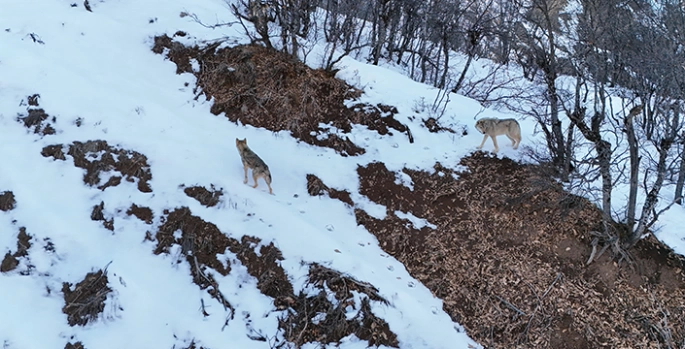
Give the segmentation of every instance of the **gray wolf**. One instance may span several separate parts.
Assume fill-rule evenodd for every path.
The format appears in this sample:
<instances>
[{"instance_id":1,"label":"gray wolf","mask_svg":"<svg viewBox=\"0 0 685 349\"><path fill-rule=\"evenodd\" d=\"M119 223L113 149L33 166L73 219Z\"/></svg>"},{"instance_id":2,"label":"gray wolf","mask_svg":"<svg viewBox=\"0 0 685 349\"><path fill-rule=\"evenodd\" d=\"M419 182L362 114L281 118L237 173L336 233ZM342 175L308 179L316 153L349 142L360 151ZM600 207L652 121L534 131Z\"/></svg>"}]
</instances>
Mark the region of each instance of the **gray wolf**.
<instances>
[{"instance_id":1,"label":"gray wolf","mask_svg":"<svg viewBox=\"0 0 685 349\"><path fill-rule=\"evenodd\" d=\"M517 149L521 140L521 132L519 123L514 119L480 118L475 125L476 129L484 135L482 143L476 148L481 149L489 136L492 140L494 145L494 152L498 152L498 146L496 137L500 135L506 135L512 142L513 149Z\"/></svg>"},{"instance_id":2,"label":"gray wolf","mask_svg":"<svg viewBox=\"0 0 685 349\"><path fill-rule=\"evenodd\" d=\"M252 169L252 175L254 182L253 188L258 187L258 178L262 177L266 183L269 189L269 193L273 194L271 186L272 179L270 171L268 167L262 159L248 147L246 138L242 140L236 139L236 146L239 152L244 168L244 184L247 184L248 180L247 174L249 169Z\"/></svg>"}]
</instances>

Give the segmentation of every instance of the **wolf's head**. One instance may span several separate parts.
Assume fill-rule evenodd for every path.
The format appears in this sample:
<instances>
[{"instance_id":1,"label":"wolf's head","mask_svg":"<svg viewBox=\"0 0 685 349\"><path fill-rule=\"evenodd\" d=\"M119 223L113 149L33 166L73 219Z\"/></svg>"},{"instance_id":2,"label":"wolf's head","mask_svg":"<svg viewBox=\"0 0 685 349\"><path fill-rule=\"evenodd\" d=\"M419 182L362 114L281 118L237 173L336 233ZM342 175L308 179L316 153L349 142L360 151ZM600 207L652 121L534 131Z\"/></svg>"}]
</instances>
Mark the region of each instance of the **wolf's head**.
<instances>
[{"instance_id":1,"label":"wolf's head","mask_svg":"<svg viewBox=\"0 0 685 349\"><path fill-rule=\"evenodd\" d=\"M242 140L236 138L236 146L238 149L239 150L244 150L246 147L247 149L247 143L246 138Z\"/></svg>"},{"instance_id":2,"label":"wolf's head","mask_svg":"<svg viewBox=\"0 0 685 349\"><path fill-rule=\"evenodd\" d=\"M485 119L481 119L476 122L475 127L477 130L483 134L485 134L487 130L487 124L489 120Z\"/></svg>"}]
</instances>

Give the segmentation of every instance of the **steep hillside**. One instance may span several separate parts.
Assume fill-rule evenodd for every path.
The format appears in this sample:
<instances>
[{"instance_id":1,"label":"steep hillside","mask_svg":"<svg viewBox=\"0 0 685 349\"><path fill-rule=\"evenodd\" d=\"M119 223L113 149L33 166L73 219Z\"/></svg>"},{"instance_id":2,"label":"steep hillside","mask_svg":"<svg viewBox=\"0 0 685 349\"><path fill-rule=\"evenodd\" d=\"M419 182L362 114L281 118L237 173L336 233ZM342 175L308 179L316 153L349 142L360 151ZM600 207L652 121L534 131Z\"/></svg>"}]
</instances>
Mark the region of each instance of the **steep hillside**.
<instances>
[{"instance_id":1,"label":"steep hillside","mask_svg":"<svg viewBox=\"0 0 685 349\"><path fill-rule=\"evenodd\" d=\"M356 168L360 183L357 193L386 208L386 218L379 219L369 214L351 198L350 192L330 187L315 175L307 175L309 195L325 195L339 200L353 208L357 222L378 238L381 248L404 264L412 275L444 301L443 309L456 321L465 326L468 334L487 347L583 348L652 347L666 346L684 341L685 309L680 305L685 293L684 260L654 238L642 240L620 265L615 263L617 256L604 251L594 263L587 265L592 249L591 243L601 230L601 212L586 199L566 193L543 166L522 164L476 152L455 164L436 162L432 169L420 170L408 168L388 170L382 157ZM361 124L384 135L389 128L411 135L410 128L397 122L393 116L398 110L391 106L363 106L357 102L348 110L340 102L346 98L331 99L330 89L312 88L324 92L309 99L294 99L290 97L303 90L303 85L336 85L342 82L291 60L289 56L257 46L245 46L216 50L212 48L183 48L167 36L156 38L155 52L164 53L179 66L179 72L195 73L198 79L198 93L215 102L213 109L232 120L278 131L288 124L286 115L301 114L291 131L296 138L316 145L310 135L321 134L320 123L332 123L344 132L350 132L350 125ZM312 106L288 102L268 104L275 94L283 101L315 101L321 110L342 110L327 119L325 113L307 114ZM428 131L466 135L467 128L456 131L424 120L423 125ZM350 148L341 141L325 144L344 155ZM218 86L230 89L234 95L226 98ZM190 60L198 62L197 71L190 68ZM387 125L382 132L374 126L379 124ZM227 69L220 71L215 66L223 64ZM351 86L339 91L355 91Z\"/></svg>"},{"instance_id":2,"label":"steep hillside","mask_svg":"<svg viewBox=\"0 0 685 349\"><path fill-rule=\"evenodd\" d=\"M250 43L238 25L201 25L196 18L231 18L223 0L125 1L43 2L9 1L0 13L0 156L6 161L0 174L0 288L0 340L5 348L331 348L563 348L676 347L685 341L682 301L685 291L683 261L654 239L646 239L618 266L609 249L587 266L599 212L588 200L566 194L542 167L524 163L526 147L535 140L533 121L521 120L524 146L518 151L503 143L497 156L475 151L482 138L472 126L478 115L505 116L451 93L442 118L429 108L438 91L399 73L345 57L336 73L313 69L285 54ZM243 139L269 167L274 195L261 183L246 182L235 139Z\"/></svg>"}]
</instances>

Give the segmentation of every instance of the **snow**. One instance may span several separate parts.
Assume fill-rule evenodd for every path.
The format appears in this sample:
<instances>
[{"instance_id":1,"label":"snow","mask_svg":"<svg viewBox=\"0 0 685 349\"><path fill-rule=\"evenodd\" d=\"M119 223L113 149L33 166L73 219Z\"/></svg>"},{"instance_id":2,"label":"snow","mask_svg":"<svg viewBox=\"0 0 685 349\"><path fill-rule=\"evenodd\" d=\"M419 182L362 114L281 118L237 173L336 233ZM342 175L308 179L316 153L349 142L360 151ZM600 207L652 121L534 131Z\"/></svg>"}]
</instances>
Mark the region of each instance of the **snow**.
<instances>
[{"instance_id":1,"label":"snow","mask_svg":"<svg viewBox=\"0 0 685 349\"><path fill-rule=\"evenodd\" d=\"M222 0L92 1L93 13L65 1L37 1L4 0L0 17L0 156L4 164L0 174L0 191L12 190L18 203L14 210L0 213L0 253L15 252L18 227L25 227L33 245L16 270L0 274L0 339L7 348L63 348L67 342L82 341L88 348L168 348L195 343L211 348L269 348L269 343L249 340L247 327L270 338L276 337L278 312L231 252L225 252L233 269L226 277L213 272L222 292L236 308L236 317L224 328L226 313L222 306L192 282L188 264L181 261L178 246L170 254L153 255L155 243L144 240L146 231L156 231L162 210L184 206L231 237L256 236L265 244L272 242L283 252L282 266L297 290L303 290L307 269L301 262L316 262L375 285L391 305L372 304L372 312L387 321L403 348L480 348L442 309L442 302L410 275L402 264L382 251L373 235L357 224L351 209L335 199L307 195L306 174L314 174L330 187L350 191L354 204L376 218L391 214L410 221L416 228L436 226L408 212L392 212L358 194L357 167L381 159L392 172L407 168L432 171L436 161L458 170L458 160L474 151L482 137L472 126L477 117L517 117L500 111L486 110L475 100L452 94L441 123L449 127L465 127L469 134L430 133L420 123L430 112L417 107L433 101L439 90L411 80L395 69L372 66L345 56L341 61L338 77L365 91L360 102L393 105L400 111L394 118L410 126L416 142L411 145L405 135L381 136L363 126L354 126L350 140L368 151L363 156L341 157L332 150L300 143L288 134L239 125L209 113L211 102L193 101L194 76L188 74L176 75L176 65L151 51L153 36L183 30L193 36L180 39L190 44L227 37L231 44L248 43L239 26L203 27L180 12L194 13L207 24L232 21L228 5ZM152 173L152 193L143 193L127 181L103 191L83 184L83 170L74 166L72 158L60 162L40 155L43 146L101 139L113 146L146 154ZM112 292L101 320L83 327L70 327L63 312L62 282L78 283L86 273L107 267ZM269 195L263 183L256 189L242 183L243 171L233 138L247 138L249 146L271 167L274 195ZM40 107L57 120L52 124L58 133L42 137L29 131L15 119L27 109L18 103L34 93L40 94ZM208 209L183 193L179 186L211 185L224 190L220 205ZM668 228L682 222L682 207L674 207L662 217L659 238L684 253L685 241ZM150 207L156 215L152 226L123 213L133 204ZM105 202L105 216L115 218L114 233L89 218L93 206ZM537 139L533 120L521 120L524 144ZM501 142L499 157L523 158L505 142ZM367 348L367 342L346 337L341 348ZM397 181L413 189L411 179L399 172ZM208 306L209 318L199 312L201 299ZM19 274L31 263L32 272L29 276ZM48 242L54 244L54 251L45 248ZM489 140L483 150L493 149Z\"/></svg>"}]
</instances>

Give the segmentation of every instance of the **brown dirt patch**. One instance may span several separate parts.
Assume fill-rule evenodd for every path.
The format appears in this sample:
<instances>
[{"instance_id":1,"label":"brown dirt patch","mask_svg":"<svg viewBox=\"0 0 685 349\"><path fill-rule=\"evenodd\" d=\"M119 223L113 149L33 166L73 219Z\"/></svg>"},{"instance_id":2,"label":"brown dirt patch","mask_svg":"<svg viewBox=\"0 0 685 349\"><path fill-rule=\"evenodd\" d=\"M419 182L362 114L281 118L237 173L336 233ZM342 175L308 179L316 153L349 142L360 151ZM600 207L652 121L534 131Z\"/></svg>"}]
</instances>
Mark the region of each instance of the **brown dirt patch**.
<instances>
[{"instance_id":1,"label":"brown dirt patch","mask_svg":"<svg viewBox=\"0 0 685 349\"><path fill-rule=\"evenodd\" d=\"M85 349L84 345L79 341L80 342L71 343L67 343L65 347L65 349Z\"/></svg>"},{"instance_id":2,"label":"brown dirt patch","mask_svg":"<svg viewBox=\"0 0 685 349\"><path fill-rule=\"evenodd\" d=\"M91 214L91 220L96 221L102 221L105 228L111 231L114 231L114 218L112 217L108 219L105 217L104 208L104 201L100 201L102 202L98 205L93 206Z\"/></svg>"},{"instance_id":3,"label":"brown dirt patch","mask_svg":"<svg viewBox=\"0 0 685 349\"><path fill-rule=\"evenodd\" d=\"M377 317L371 312L370 301L376 301L387 304L386 300L379 296L376 288L367 283L356 280L339 272L312 262L308 277L308 283L321 291L313 295L308 295L301 292L292 300L292 307L279 321L279 328L283 330L286 340L293 343L298 347L306 343L317 342L322 344L339 343L341 339L352 334L363 340L368 341L369 346L383 346L398 347L398 342L396 336L389 328L388 324L384 320ZM360 304L355 304L351 291L356 291L364 295ZM355 316L348 320L345 315L349 306L359 310ZM329 301L328 293L333 293L336 301Z\"/></svg>"},{"instance_id":4,"label":"brown dirt patch","mask_svg":"<svg viewBox=\"0 0 685 349\"><path fill-rule=\"evenodd\" d=\"M230 321L236 313L226 297L218 290L218 286L211 273L206 273L208 267L226 276L231 270L230 260L217 260L217 255L224 254L228 248L246 268L248 273L256 279L258 289L265 295L271 297L277 310L286 310L279 319L279 327L283 332L284 339L299 346L307 342L336 343L352 333L374 345L384 344L397 347L397 340L385 321L377 317L371 312L370 301L386 302L372 285L359 281L328 268L314 264L310 266L309 283L321 291L316 296L308 296L300 292L296 295L285 271L280 265L283 253L272 243L264 245L258 237L242 236L240 240L225 235L213 224L193 215L188 208L183 207L170 212L166 211L156 236L157 246L155 253L168 253L172 244L181 245L182 254L191 266L191 273L195 282L226 307L231 313ZM266 341L265 337L251 329L248 313L246 319L249 337L258 341ZM357 316L349 320L345 318L348 306L359 307ZM351 291L355 291L366 295L361 304L355 304ZM327 298L332 292L338 301L332 302ZM202 310L205 316L209 315L202 304ZM180 231L180 237L174 237L174 233Z\"/></svg>"},{"instance_id":5,"label":"brown dirt patch","mask_svg":"<svg viewBox=\"0 0 685 349\"><path fill-rule=\"evenodd\" d=\"M396 108L383 105L356 104L349 109L345 104L345 100L356 100L362 93L323 70L312 69L285 53L257 45L245 45L216 49L220 44L213 44L206 47L187 47L167 36L157 36L152 51L161 54L166 52L166 56L177 65L177 73L193 73L197 78L197 96L204 94L207 100L214 99L211 112L217 115L223 112L229 120L256 127L262 127L275 132L287 130L296 138L308 144L332 148L343 156L363 154L365 150L356 145L343 134L350 132L353 124L365 125L381 134L392 134L391 129L404 133L413 141L409 128L395 119ZM200 72L193 71L190 62L193 58L199 63ZM343 135L332 132L319 124L330 125L341 131Z\"/></svg>"},{"instance_id":6,"label":"brown dirt patch","mask_svg":"<svg viewBox=\"0 0 685 349\"><path fill-rule=\"evenodd\" d=\"M154 254L169 253L169 248L174 244L181 245L181 253L189 264L194 283L204 290L213 298L219 302L230 315L226 320L226 324L235 317L235 309L225 295L219 289L218 284L211 273L207 273L207 268L210 268L222 275L227 275L232 269L228 260L219 260L216 255L225 253L231 239L222 233L214 224L206 222L199 217L193 215L188 207L181 207L171 212L164 210L165 216L161 217L162 224L156 234L157 246ZM202 302L202 311L205 316L209 316L205 308ZM176 231L180 231L181 235L178 239L173 236Z\"/></svg>"},{"instance_id":7,"label":"brown dirt patch","mask_svg":"<svg viewBox=\"0 0 685 349\"><path fill-rule=\"evenodd\" d=\"M0 264L0 272L1 272L5 273L13 270L16 269L19 264L19 260L11 253L7 252L2 261Z\"/></svg>"},{"instance_id":8,"label":"brown dirt patch","mask_svg":"<svg viewBox=\"0 0 685 349\"><path fill-rule=\"evenodd\" d=\"M436 133L443 132L456 133L456 131L450 128L442 126L437 119L431 117L427 119L422 119L422 121L424 125L429 131L429 132Z\"/></svg>"},{"instance_id":9,"label":"brown dirt patch","mask_svg":"<svg viewBox=\"0 0 685 349\"><path fill-rule=\"evenodd\" d=\"M377 237L383 249L404 264L413 276L422 282L438 297L444 300L444 309L454 320L465 326L470 336L484 345L494 348L612 348L663 347L685 342L685 284L682 263L653 239L642 240L630 253L635 261L632 267L618 266L608 254L586 267L591 248L589 231L598 229L601 215L595 206L585 200L566 193L555 183L531 166L523 166L507 159L499 160L478 152L459 163L469 169L455 180L452 171L437 163L432 173L403 169L413 179L414 191L394 183L395 175L380 162L357 168L360 178L360 193L375 202L388 207L388 217L383 220L375 219L359 209L355 210L358 221ZM395 210L411 213L437 226L435 230L425 227L419 230L393 214Z\"/></svg>"},{"instance_id":10,"label":"brown dirt patch","mask_svg":"<svg viewBox=\"0 0 685 349\"><path fill-rule=\"evenodd\" d=\"M53 122L57 121L55 117L50 118L50 116L41 108L36 109L29 109L27 114L18 116L17 120L24 123L24 126L31 130L32 129L34 134L47 135L51 135L56 133L55 129L52 126L49 122L45 122L49 119Z\"/></svg>"},{"instance_id":11,"label":"brown dirt patch","mask_svg":"<svg viewBox=\"0 0 685 349\"><path fill-rule=\"evenodd\" d=\"M74 326L78 325L83 326L88 323L96 321L99 315L103 312L105 305L104 303L108 294L112 291L108 285L108 280L106 270L101 270L86 274L83 280L76 284L72 291L72 284L65 282L63 284L62 291L64 295L65 305L61 310L66 314L69 325Z\"/></svg>"},{"instance_id":12,"label":"brown dirt patch","mask_svg":"<svg viewBox=\"0 0 685 349\"><path fill-rule=\"evenodd\" d=\"M26 233L25 227L21 227L17 236L17 250L13 253L7 252L5 256L0 264L0 272L8 272L13 270L17 268L19 264L19 258L28 256L28 250L31 246L31 241L32 237ZM26 273L22 272L22 274L28 274L29 272L28 270Z\"/></svg>"},{"instance_id":13,"label":"brown dirt patch","mask_svg":"<svg viewBox=\"0 0 685 349\"><path fill-rule=\"evenodd\" d=\"M139 206L133 203L130 208L126 212L127 215L132 215L139 219L147 224L152 224L154 216L152 210L148 207L143 206Z\"/></svg>"},{"instance_id":14,"label":"brown dirt patch","mask_svg":"<svg viewBox=\"0 0 685 349\"><path fill-rule=\"evenodd\" d=\"M196 186L188 187L184 189L184 193L190 197L194 198L204 206L208 207L212 207L218 204L223 193L222 189L216 189L212 183L210 190L202 186Z\"/></svg>"},{"instance_id":15,"label":"brown dirt patch","mask_svg":"<svg viewBox=\"0 0 685 349\"><path fill-rule=\"evenodd\" d=\"M140 153L111 146L104 139L84 142L75 142L69 146L66 155L72 156L75 166L86 170L83 181L90 186L96 186L101 190L119 185L122 179L132 183L137 181L139 191L146 193L153 192L148 182L152 177L146 156ZM44 147L41 153L44 157L52 157L56 160L67 160L64 153L65 145L58 144ZM100 185L101 180L100 176L108 172L118 172L119 175L112 175L105 184Z\"/></svg>"},{"instance_id":16,"label":"brown dirt patch","mask_svg":"<svg viewBox=\"0 0 685 349\"><path fill-rule=\"evenodd\" d=\"M229 248L247 269L249 274L257 279L257 286L261 293L270 297L274 298L274 304L278 307L288 303L293 294L293 287L285 272L278 262L283 260L281 251L273 244L259 246L260 239L250 236L243 236L240 241L233 239ZM259 247L259 254L254 250Z\"/></svg>"},{"instance_id":17,"label":"brown dirt patch","mask_svg":"<svg viewBox=\"0 0 685 349\"><path fill-rule=\"evenodd\" d=\"M306 178L307 180L307 187L308 193L312 196L320 196L326 194L333 199L337 199L351 206L355 206L351 198L349 191L345 190L340 190L328 187L322 182L320 178L312 174L307 174Z\"/></svg>"},{"instance_id":18,"label":"brown dirt patch","mask_svg":"<svg viewBox=\"0 0 685 349\"><path fill-rule=\"evenodd\" d=\"M15 208L16 206L16 201L13 192L9 191L5 191L1 193L0 194L0 210L6 212L11 210Z\"/></svg>"},{"instance_id":19,"label":"brown dirt patch","mask_svg":"<svg viewBox=\"0 0 685 349\"><path fill-rule=\"evenodd\" d=\"M257 279L257 285L262 293L273 298L276 306L286 303L283 299L292 296L293 290L285 272L277 261L282 260L281 252L272 244L261 246L258 254L255 250L260 241L257 237L243 236L240 241L224 234L213 224L193 215L186 206L167 213L162 218L163 223L156 234L157 246L155 254L168 253L170 247L174 244L180 245L182 254L191 266L191 272L194 281L202 289L207 289L209 294L231 312L231 320L234 314L234 309L228 300L219 290L218 285L210 273L205 273L208 267L223 275L228 275L231 270L230 260L219 260L217 256L223 254L228 250L235 254L241 262L247 269L249 274ZM181 236L177 238L173 236L176 231L181 231Z\"/></svg>"},{"instance_id":20,"label":"brown dirt patch","mask_svg":"<svg viewBox=\"0 0 685 349\"><path fill-rule=\"evenodd\" d=\"M287 298L292 298L293 290L285 272L277 261L282 260L281 252L272 244L259 247L259 254L255 251L260 241L257 237L243 236L240 241L224 234L213 224L193 215L188 208L183 207L170 212L166 212L156 236L158 244L155 253L168 253L170 248L174 243L181 246L183 255L191 266L191 272L194 282L204 289L208 289L208 293L233 313L234 309L226 297L219 290L218 285L211 274L206 273L206 269L210 268L223 275L227 275L232 270L229 260L218 260L217 255L223 254L228 250L235 254L241 262L247 269L249 274L257 279L258 287L263 294L274 298L274 304L278 307L288 303ZM174 233L180 230L181 234L180 238L174 238Z\"/></svg>"},{"instance_id":21,"label":"brown dirt patch","mask_svg":"<svg viewBox=\"0 0 685 349\"><path fill-rule=\"evenodd\" d=\"M50 120L52 123L56 122L56 117L50 117L43 108L38 108L40 95L38 93L27 97L27 102L22 101L21 104L28 105L27 114L21 114L17 117L17 121L22 122L26 128L33 131L33 133L43 135L51 135L56 133L56 131L50 123Z\"/></svg>"},{"instance_id":22,"label":"brown dirt patch","mask_svg":"<svg viewBox=\"0 0 685 349\"><path fill-rule=\"evenodd\" d=\"M224 276L231 272L230 264L218 260L216 255L225 253L232 240L218 229L214 224L206 222L199 217L193 215L188 207L181 207L171 212L165 211L162 219L163 223L156 234L157 246L154 254L168 253L171 246L176 244L182 247L182 253L193 268L193 276L199 284L204 280L203 276L196 273L197 267L208 266ZM176 231L181 231L181 236L177 238L173 237Z\"/></svg>"}]
</instances>

